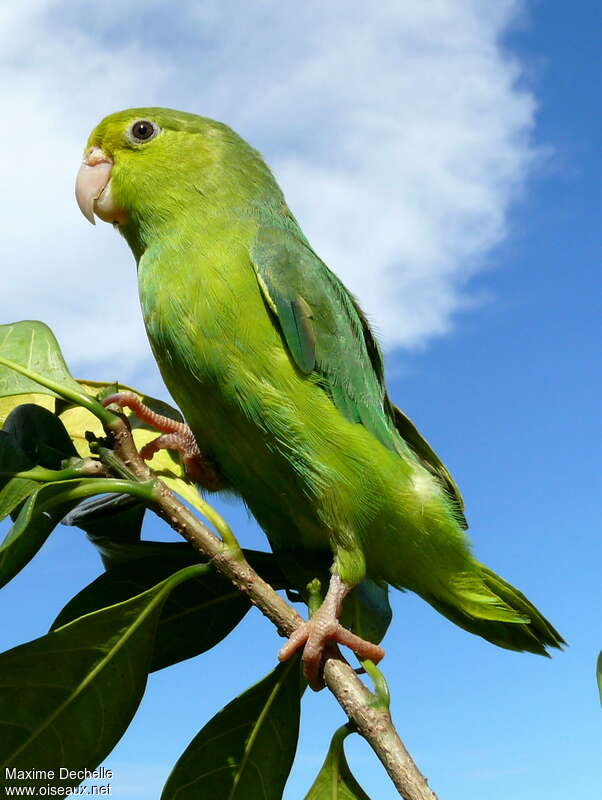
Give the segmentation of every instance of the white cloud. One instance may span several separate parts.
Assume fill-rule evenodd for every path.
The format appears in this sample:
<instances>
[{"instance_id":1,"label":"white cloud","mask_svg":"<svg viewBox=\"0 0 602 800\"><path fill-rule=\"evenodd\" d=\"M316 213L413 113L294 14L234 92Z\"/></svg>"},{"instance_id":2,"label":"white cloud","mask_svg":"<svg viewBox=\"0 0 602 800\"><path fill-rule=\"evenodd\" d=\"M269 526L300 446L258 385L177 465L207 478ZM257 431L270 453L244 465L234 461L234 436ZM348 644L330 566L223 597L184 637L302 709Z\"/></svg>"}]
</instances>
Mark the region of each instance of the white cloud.
<instances>
[{"instance_id":1,"label":"white cloud","mask_svg":"<svg viewBox=\"0 0 602 800\"><path fill-rule=\"evenodd\" d=\"M126 246L108 226L90 227L79 214L73 198L73 180L87 133L106 113L131 105L162 104L220 118L237 129L265 154L285 189L290 205L318 252L356 293L388 346L413 346L449 329L453 313L471 302L465 281L486 263L488 253L505 235L508 206L527 176L533 157L534 98L517 84L521 66L509 57L499 42L522 8L516 1L504 0L491 4L472 0L388 1L369 7L358 1L308 2L218 2L170 4L110 0L101 6L32 0L0 9L0 83L3 87L3 124L0 128L3 233L0 248L4 274L0 314L6 321L33 316L47 320L57 331L68 357L87 372L103 370L129 381L149 358L135 290L135 269Z\"/></svg>"}]
</instances>

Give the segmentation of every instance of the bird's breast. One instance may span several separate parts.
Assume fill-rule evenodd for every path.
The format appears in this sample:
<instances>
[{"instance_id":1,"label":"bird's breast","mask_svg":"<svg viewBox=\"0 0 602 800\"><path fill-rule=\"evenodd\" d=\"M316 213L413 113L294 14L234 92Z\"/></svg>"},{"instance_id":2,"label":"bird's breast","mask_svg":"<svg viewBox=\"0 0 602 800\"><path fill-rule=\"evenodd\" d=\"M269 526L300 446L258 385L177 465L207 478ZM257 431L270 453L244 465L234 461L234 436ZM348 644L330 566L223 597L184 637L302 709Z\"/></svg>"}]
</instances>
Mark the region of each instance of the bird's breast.
<instances>
[{"instance_id":1,"label":"bird's breast","mask_svg":"<svg viewBox=\"0 0 602 800\"><path fill-rule=\"evenodd\" d=\"M166 385L193 429L216 430L234 422L233 417L241 411L248 412L256 390L266 375L276 378L280 369L291 369L290 360L263 300L246 248L235 241L227 247L209 246L171 249L145 254L139 265L139 291L144 321L151 346Z\"/></svg>"}]
</instances>

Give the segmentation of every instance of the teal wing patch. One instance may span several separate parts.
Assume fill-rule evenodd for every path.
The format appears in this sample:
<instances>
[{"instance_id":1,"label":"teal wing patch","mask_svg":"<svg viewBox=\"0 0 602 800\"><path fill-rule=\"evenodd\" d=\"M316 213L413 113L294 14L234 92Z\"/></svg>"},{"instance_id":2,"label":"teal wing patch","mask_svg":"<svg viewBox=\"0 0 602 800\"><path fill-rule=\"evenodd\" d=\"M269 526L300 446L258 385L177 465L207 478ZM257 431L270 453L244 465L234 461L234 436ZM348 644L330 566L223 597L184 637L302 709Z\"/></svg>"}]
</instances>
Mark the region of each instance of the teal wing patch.
<instances>
[{"instance_id":1,"label":"teal wing patch","mask_svg":"<svg viewBox=\"0 0 602 800\"><path fill-rule=\"evenodd\" d=\"M251 251L251 258L266 303L276 316L289 351L299 370L306 374L316 372L324 389L348 420L362 424L385 446L404 455L412 454L440 483L454 504L459 521L466 525L461 494L450 473L408 417L390 402L385 389L383 357L365 316L355 299L302 238L291 231L267 226L260 229Z\"/></svg>"},{"instance_id":2,"label":"teal wing patch","mask_svg":"<svg viewBox=\"0 0 602 800\"><path fill-rule=\"evenodd\" d=\"M403 450L403 444L396 434L383 382L382 355L356 302L343 285L305 242L290 231L277 228L261 227L251 250L251 258L266 302L276 316L289 351L298 369L307 374L317 372L321 386L348 420L362 424L383 444L391 450Z\"/></svg>"}]
</instances>

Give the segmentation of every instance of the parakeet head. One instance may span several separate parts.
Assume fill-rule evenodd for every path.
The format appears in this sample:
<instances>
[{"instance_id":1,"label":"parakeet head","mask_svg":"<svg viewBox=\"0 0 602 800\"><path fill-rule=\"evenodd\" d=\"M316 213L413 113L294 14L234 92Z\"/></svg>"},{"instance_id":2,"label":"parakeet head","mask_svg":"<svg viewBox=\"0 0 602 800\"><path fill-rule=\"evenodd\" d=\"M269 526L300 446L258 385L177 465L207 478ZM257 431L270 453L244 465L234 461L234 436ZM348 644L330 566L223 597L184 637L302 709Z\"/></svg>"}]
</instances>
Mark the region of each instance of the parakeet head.
<instances>
[{"instance_id":1,"label":"parakeet head","mask_svg":"<svg viewBox=\"0 0 602 800\"><path fill-rule=\"evenodd\" d=\"M179 217L216 212L222 204L244 207L274 197L274 191L281 196L273 177L259 154L230 128L216 121L191 114L162 108L136 108L115 113L104 118L90 135L76 182L76 198L82 213L94 224L94 215L119 227L134 249L139 250L163 224L174 225Z\"/></svg>"}]
</instances>

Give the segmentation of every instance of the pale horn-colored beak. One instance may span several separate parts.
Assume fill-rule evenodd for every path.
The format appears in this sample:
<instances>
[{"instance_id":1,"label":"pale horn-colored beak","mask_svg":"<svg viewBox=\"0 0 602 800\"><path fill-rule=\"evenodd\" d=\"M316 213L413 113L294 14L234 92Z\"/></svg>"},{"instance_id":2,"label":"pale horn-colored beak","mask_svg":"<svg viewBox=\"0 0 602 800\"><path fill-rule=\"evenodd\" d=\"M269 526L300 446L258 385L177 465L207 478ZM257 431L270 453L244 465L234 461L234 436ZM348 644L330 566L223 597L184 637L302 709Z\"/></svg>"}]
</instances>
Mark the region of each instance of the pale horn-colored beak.
<instances>
[{"instance_id":1,"label":"pale horn-colored beak","mask_svg":"<svg viewBox=\"0 0 602 800\"><path fill-rule=\"evenodd\" d=\"M95 225L95 214L105 221L120 224L125 221L125 214L122 209L117 209L114 205L111 195L110 179L114 161L99 147L92 147L86 153L76 179L75 192L78 205L82 213L91 223Z\"/></svg>"}]
</instances>

